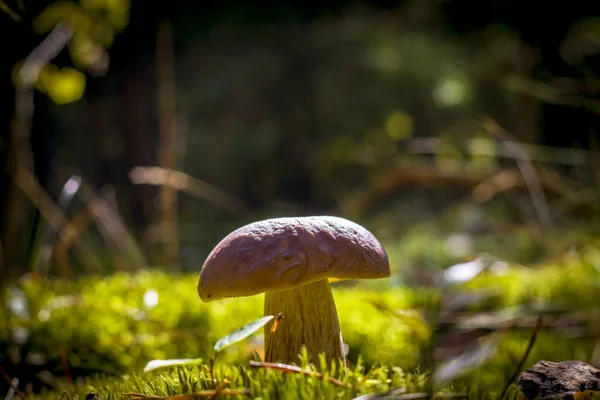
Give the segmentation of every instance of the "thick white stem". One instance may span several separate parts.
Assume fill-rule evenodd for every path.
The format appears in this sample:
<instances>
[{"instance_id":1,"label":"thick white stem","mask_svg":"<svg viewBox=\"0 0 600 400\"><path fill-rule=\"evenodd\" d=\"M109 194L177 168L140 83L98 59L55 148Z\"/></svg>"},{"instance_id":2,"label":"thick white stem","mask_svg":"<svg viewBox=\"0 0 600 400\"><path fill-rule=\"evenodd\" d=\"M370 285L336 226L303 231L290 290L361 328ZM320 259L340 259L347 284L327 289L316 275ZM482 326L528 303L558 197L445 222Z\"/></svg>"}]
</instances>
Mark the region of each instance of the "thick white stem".
<instances>
[{"instance_id":1,"label":"thick white stem","mask_svg":"<svg viewBox=\"0 0 600 400\"><path fill-rule=\"evenodd\" d=\"M344 354L342 338L337 314L333 297L328 279L304 285L294 289L265 293L265 315L277 315L282 312L284 316L277 324L276 331L272 332L273 321L265 326L265 362L299 363L298 356L303 346L306 346L311 363L319 363L318 354L323 353L328 361L337 360L344 362Z\"/></svg>"}]
</instances>

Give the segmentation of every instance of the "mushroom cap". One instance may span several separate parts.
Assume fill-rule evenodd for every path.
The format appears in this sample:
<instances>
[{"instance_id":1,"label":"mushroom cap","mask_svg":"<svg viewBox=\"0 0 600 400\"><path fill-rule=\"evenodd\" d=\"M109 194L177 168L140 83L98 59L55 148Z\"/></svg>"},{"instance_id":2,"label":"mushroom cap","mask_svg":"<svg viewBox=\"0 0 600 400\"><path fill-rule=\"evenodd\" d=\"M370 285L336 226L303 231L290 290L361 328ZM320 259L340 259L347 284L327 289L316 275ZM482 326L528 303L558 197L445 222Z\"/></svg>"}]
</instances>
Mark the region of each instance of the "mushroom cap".
<instances>
[{"instance_id":1,"label":"mushroom cap","mask_svg":"<svg viewBox=\"0 0 600 400\"><path fill-rule=\"evenodd\" d=\"M205 302L228 297L248 296L266 292L290 289L327 278L350 279L376 279L390 276L390 264L386 251L374 235L360 225L342 218L329 216L282 218L270 219L253 223L242 227L229 234L212 250L201 269L198 290L201 299Z\"/></svg>"}]
</instances>

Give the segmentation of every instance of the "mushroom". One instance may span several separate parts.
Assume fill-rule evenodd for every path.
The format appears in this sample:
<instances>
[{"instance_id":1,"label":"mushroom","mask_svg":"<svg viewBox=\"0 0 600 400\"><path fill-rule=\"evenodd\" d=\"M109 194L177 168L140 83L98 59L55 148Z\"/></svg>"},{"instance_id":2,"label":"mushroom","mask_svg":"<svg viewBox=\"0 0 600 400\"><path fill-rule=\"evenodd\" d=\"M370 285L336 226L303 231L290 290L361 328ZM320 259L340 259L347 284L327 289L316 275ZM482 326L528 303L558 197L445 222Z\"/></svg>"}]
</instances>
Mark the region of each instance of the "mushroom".
<instances>
[{"instance_id":1,"label":"mushroom","mask_svg":"<svg viewBox=\"0 0 600 400\"><path fill-rule=\"evenodd\" d=\"M376 279L390 276L390 264L386 252L374 235L360 225L342 218L329 216L282 218L264 220L241 227L228 235L212 250L201 269L198 290L200 298L205 302L230 297L249 296L265 292L264 315L278 315L283 312L284 318L273 333L272 322L265 326L265 362L297 363L300 350L305 346L311 362L317 362L319 354L323 353L328 361L337 360L344 362L345 356L337 313L328 278L349 279Z\"/></svg>"}]
</instances>

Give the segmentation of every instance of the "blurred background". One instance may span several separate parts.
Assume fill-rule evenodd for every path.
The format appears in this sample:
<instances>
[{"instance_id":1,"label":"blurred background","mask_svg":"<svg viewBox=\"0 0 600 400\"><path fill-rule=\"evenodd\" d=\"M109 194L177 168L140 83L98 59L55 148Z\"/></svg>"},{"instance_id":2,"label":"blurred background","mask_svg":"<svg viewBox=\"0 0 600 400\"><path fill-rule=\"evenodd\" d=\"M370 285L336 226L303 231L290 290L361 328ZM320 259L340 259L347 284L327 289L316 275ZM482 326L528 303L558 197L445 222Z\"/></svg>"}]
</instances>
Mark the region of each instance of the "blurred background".
<instances>
[{"instance_id":1,"label":"blurred background","mask_svg":"<svg viewBox=\"0 0 600 400\"><path fill-rule=\"evenodd\" d=\"M600 20L590 2L573 2L568 8L533 2L493 1L484 4L473 1L333 2L317 6L289 3L267 6L231 3L209 6L190 1L156 2L103 1L99 0L31 2L14 0L2 2L2 95L5 99L3 116L1 190L2 276L18 276L34 264L48 272L106 271L115 268L135 269L144 264L195 272L216 242L236 226L262 218L289 215L336 214L359 221L386 240L396 240L415 228L431 224L437 234L450 233L472 253L473 236L490 238L482 249L531 263L571 244L566 238L595 226L600 165L595 154L598 143ZM70 239L60 255L39 254L40 245L58 230ZM18 72L26 59L42 66L29 89ZM61 21L70 25L61 36Z\"/></svg>"},{"instance_id":2,"label":"blurred background","mask_svg":"<svg viewBox=\"0 0 600 400\"><path fill-rule=\"evenodd\" d=\"M0 284L9 285L27 278L71 280L79 277L104 276L150 268L175 276L183 271L197 274L207 254L230 231L249 222L272 217L329 214L351 219L370 229L387 246L394 274L385 287L436 286L440 273L455 265L472 265L449 277L461 282L488 266L519 265L534 268L599 245L600 10L594 2L427 0L257 4L232 2L93 0L67 1L0 0L0 94L3 98L0 136Z\"/></svg>"}]
</instances>

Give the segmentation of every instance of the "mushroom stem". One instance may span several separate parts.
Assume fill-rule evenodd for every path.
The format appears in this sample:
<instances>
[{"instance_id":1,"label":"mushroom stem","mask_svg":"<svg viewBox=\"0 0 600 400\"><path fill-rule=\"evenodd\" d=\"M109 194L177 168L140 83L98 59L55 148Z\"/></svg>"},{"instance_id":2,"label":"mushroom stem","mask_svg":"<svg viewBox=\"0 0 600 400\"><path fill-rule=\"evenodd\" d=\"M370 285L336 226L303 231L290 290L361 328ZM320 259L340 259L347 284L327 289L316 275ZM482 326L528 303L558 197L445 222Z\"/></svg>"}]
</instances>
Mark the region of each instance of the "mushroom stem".
<instances>
[{"instance_id":1,"label":"mushroom stem","mask_svg":"<svg viewBox=\"0 0 600 400\"><path fill-rule=\"evenodd\" d=\"M333 297L328 279L324 279L313 283L303 285L293 289L265 293L265 315L276 315L283 312L284 318L278 323L276 331L272 332L273 321L265 327L265 361L269 362L298 363L302 346L306 346L310 362L317 363L319 354L323 353L328 361L336 360L345 361L342 338L337 314Z\"/></svg>"}]
</instances>

